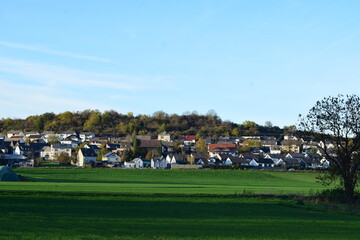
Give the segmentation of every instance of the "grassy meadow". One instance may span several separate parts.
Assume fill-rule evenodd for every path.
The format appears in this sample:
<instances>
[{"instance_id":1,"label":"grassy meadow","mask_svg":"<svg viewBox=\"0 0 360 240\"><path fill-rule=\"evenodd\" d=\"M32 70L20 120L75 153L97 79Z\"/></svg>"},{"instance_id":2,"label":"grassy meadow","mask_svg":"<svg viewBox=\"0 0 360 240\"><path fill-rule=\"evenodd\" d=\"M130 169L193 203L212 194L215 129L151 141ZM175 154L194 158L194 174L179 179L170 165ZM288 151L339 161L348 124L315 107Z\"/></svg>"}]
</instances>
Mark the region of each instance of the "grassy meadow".
<instances>
[{"instance_id":1,"label":"grassy meadow","mask_svg":"<svg viewBox=\"0 0 360 240\"><path fill-rule=\"evenodd\" d=\"M278 194L301 194L306 195L313 191L324 189L325 187L316 182L317 173L299 172L244 171L218 170L165 170L109 169L69 169L47 168L20 168L15 170L16 173L24 177L25 181L18 183L0 183L2 191L19 191L73 192L114 193L137 193L151 194L155 193L172 194L234 194L245 193Z\"/></svg>"},{"instance_id":2,"label":"grassy meadow","mask_svg":"<svg viewBox=\"0 0 360 240\"><path fill-rule=\"evenodd\" d=\"M0 198L0 239L360 239L360 215L347 213L321 205L313 205L296 200L273 197L261 197L248 193L279 194L307 194L311 191L320 190L324 187L316 183L316 173L249 171L215 171L201 170L195 171L100 169L60 169L31 168L14 170L27 181L15 183L0 182L1 193ZM241 196L244 192L248 196Z\"/></svg>"}]
</instances>

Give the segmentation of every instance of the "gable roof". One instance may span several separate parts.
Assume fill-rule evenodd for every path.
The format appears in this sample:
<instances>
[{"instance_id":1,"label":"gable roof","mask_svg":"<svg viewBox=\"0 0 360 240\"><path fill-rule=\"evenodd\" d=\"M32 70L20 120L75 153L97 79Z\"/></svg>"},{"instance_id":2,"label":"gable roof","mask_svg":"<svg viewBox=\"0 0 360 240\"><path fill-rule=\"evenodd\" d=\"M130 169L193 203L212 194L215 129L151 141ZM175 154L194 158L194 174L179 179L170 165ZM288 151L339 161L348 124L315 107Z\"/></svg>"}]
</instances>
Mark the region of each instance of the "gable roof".
<instances>
[{"instance_id":1,"label":"gable roof","mask_svg":"<svg viewBox=\"0 0 360 240\"><path fill-rule=\"evenodd\" d=\"M218 144L208 144L209 153L210 152L236 152L236 145L234 144L222 144L216 143Z\"/></svg>"},{"instance_id":2,"label":"gable roof","mask_svg":"<svg viewBox=\"0 0 360 240\"><path fill-rule=\"evenodd\" d=\"M185 140L186 141L195 141L196 139L196 135L186 135L184 136Z\"/></svg>"},{"instance_id":3,"label":"gable roof","mask_svg":"<svg viewBox=\"0 0 360 240\"><path fill-rule=\"evenodd\" d=\"M97 155L93 149L87 148L81 148L80 151L81 151L83 156L86 157L97 157Z\"/></svg>"}]
</instances>

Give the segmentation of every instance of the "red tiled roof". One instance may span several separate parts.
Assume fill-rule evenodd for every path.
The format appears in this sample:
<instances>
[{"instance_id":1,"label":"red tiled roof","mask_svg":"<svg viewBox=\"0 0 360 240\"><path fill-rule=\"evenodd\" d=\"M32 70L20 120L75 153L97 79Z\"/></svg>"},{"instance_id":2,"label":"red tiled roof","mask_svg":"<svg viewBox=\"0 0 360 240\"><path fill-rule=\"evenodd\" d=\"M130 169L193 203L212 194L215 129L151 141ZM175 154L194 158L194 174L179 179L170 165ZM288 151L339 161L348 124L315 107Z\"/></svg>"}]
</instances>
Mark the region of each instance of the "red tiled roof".
<instances>
[{"instance_id":1,"label":"red tiled roof","mask_svg":"<svg viewBox=\"0 0 360 240\"><path fill-rule=\"evenodd\" d=\"M196 139L196 135L185 135L184 138L185 136L185 141L195 141Z\"/></svg>"},{"instance_id":2,"label":"red tiled roof","mask_svg":"<svg viewBox=\"0 0 360 240\"><path fill-rule=\"evenodd\" d=\"M236 152L236 145L234 144L208 144L209 153L210 152Z\"/></svg>"}]
</instances>

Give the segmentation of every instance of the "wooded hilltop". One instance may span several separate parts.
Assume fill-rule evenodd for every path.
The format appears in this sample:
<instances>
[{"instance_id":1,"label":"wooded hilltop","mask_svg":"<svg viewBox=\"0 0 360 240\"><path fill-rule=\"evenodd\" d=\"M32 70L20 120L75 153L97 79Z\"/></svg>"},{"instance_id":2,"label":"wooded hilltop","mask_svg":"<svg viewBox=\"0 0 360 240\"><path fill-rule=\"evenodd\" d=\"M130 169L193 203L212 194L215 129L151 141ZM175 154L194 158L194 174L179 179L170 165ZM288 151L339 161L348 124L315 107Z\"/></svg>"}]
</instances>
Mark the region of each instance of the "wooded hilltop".
<instances>
[{"instance_id":1,"label":"wooded hilltop","mask_svg":"<svg viewBox=\"0 0 360 240\"><path fill-rule=\"evenodd\" d=\"M264 126L251 121L246 121L240 124L229 121L224 121L212 110L203 115L196 112L180 114L168 114L162 111L158 111L150 115L142 114L135 116L130 112L125 114L119 113L113 110L102 112L95 110L83 110L85 111L72 112L68 111L57 114L49 112L40 115L30 116L25 119L18 119L4 118L0 120L0 128L3 133L11 130L34 131L40 132L45 131L52 131L57 132L69 130L78 132L87 131L93 132L97 135L113 134L118 136L133 135L139 134L142 135L151 135L155 137L158 133L165 131L170 132L175 136L186 135L197 135L197 137L209 137L231 136L250 135L254 136L258 135L279 136L293 129L293 125L282 129L276 126L273 126L271 122L267 121Z\"/></svg>"}]
</instances>

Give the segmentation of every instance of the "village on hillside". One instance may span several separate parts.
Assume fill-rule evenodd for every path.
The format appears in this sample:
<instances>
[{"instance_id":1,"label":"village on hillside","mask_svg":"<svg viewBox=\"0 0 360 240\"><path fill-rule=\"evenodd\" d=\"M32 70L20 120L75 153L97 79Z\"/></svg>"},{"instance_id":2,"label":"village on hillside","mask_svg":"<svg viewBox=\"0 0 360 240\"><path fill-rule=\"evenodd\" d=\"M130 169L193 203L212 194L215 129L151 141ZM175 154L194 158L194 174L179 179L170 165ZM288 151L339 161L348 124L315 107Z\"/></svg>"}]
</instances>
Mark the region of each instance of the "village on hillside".
<instances>
[{"instance_id":1,"label":"village on hillside","mask_svg":"<svg viewBox=\"0 0 360 240\"><path fill-rule=\"evenodd\" d=\"M169 133L164 131L158 134L157 139L153 139L146 135L137 135L132 138L119 137L109 134L102 136L97 136L91 132L82 132L78 133L71 131L57 133L45 131L41 133L35 132L10 131L5 134L0 134L0 165L7 165L13 167L35 167L45 163L60 163L82 167L126 168L151 169L189 169L218 168L284 170L309 169L321 169L329 167L329 162L320 149L321 144L328 144L326 148L332 148L331 144L321 142L317 142L310 138L301 138L291 133L285 135L280 138L269 136L250 136L210 138L197 139L195 135L186 135L175 138Z\"/></svg>"}]
</instances>

